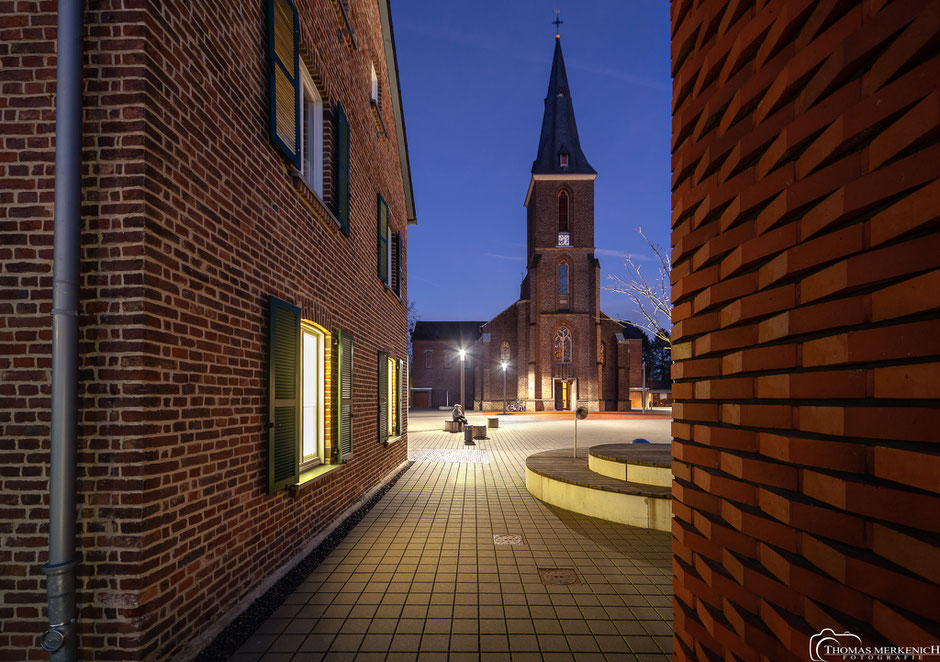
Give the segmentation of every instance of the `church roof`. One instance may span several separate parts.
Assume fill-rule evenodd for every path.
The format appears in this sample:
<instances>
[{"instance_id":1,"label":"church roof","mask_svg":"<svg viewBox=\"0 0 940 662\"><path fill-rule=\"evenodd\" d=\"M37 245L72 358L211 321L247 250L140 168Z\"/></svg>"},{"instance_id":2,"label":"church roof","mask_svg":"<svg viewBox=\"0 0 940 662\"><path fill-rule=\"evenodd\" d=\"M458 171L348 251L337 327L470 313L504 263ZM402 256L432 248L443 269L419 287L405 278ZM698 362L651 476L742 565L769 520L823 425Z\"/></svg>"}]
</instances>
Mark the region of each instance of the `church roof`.
<instances>
[{"instance_id":1,"label":"church roof","mask_svg":"<svg viewBox=\"0 0 940 662\"><path fill-rule=\"evenodd\" d=\"M560 42L560 38L556 37L554 55L543 117L537 157L532 166L532 174L596 174L581 150ZM563 153L568 156L567 167L563 166L560 157Z\"/></svg>"},{"instance_id":2,"label":"church roof","mask_svg":"<svg viewBox=\"0 0 940 662\"><path fill-rule=\"evenodd\" d=\"M479 339L482 333L481 328L486 321L418 321L412 334L412 340L447 340L460 341L468 345Z\"/></svg>"}]
</instances>

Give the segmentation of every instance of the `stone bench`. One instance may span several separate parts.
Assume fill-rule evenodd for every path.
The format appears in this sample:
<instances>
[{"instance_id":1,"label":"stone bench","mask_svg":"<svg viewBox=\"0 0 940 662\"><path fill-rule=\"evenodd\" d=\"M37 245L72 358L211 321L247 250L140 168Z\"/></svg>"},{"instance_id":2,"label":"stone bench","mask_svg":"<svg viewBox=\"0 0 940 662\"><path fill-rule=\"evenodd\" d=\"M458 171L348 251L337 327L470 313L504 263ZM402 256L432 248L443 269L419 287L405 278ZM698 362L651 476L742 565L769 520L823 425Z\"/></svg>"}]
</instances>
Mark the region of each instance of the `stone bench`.
<instances>
[{"instance_id":1,"label":"stone bench","mask_svg":"<svg viewBox=\"0 0 940 662\"><path fill-rule=\"evenodd\" d=\"M444 419L444 426L443 430L449 432L460 432L463 430L463 426L462 422L449 419Z\"/></svg>"},{"instance_id":2,"label":"stone bench","mask_svg":"<svg viewBox=\"0 0 940 662\"><path fill-rule=\"evenodd\" d=\"M487 417L487 428L499 428L499 417Z\"/></svg>"}]
</instances>

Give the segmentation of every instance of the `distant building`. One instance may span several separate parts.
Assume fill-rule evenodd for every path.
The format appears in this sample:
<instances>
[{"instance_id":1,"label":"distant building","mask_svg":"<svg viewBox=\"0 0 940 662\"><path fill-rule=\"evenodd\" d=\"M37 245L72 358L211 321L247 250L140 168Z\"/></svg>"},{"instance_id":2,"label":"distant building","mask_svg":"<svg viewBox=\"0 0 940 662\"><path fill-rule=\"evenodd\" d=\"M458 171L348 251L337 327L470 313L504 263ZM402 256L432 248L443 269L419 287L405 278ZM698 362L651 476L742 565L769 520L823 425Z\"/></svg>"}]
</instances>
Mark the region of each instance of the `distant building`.
<instances>
[{"instance_id":1,"label":"distant building","mask_svg":"<svg viewBox=\"0 0 940 662\"><path fill-rule=\"evenodd\" d=\"M388 0L194 2L88 3L84 10L84 150L75 167L82 171L80 337L78 350L77 517L79 660L185 660L310 550L318 535L406 462L406 230L415 217ZM51 310L56 79L56 2L3 7L3 132L0 259L4 290L0 313L0 486L5 502L0 522L0 660L46 659L36 640L45 627L46 581L39 569L47 560Z\"/></svg>"},{"instance_id":2,"label":"distant building","mask_svg":"<svg viewBox=\"0 0 940 662\"><path fill-rule=\"evenodd\" d=\"M410 406L416 408L452 406L458 402L466 409L473 408L474 374L476 362L471 348L481 336L483 322L442 321L418 321L412 334L413 348L413 361L410 372L412 386ZM465 349L464 360L464 386L465 402L461 402L461 349Z\"/></svg>"},{"instance_id":3,"label":"distant building","mask_svg":"<svg viewBox=\"0 0 940 662\"><path fill-rule=\"evenodd\" d=\"M473 369L473 408L500 409L504 400L522 400L528 410L570 410L577 404L592 410L627 410L642 404L642 333L609 317L600 310L600 266L594 251L594 181L597 175L586 159L580 145L560 42L557 38L537 153L525 202L527 213L527 273L521 285L520 300L483 325L470 353ZM428 359L415 346L413 388L445 383L449 369L439 360L422 373L416 368ZM465 346L463 340L447 335L448 327L437 326L433 335L440 348ZM421 402L420 390L413 391L417 402ZM505 394L502 363L506 363Z\"/></svg>"}]
</instances>

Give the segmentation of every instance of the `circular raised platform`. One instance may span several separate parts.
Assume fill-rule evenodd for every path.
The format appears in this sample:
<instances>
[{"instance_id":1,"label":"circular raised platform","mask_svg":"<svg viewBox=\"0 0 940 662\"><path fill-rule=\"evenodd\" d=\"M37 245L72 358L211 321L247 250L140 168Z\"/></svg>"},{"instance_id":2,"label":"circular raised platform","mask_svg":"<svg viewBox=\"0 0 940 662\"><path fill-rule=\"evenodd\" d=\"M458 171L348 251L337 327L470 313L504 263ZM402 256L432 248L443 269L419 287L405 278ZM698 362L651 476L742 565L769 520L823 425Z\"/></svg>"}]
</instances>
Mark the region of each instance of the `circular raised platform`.
<instances>
[{"instance_id":1,"label":"circular raised platform","mask_svg":"<svg viewBox=\"0 0 940 662\"><path fill-rule=\"evenodd\" d=\"M557 449L531 455L526 460L526 483L528 491L538 499L562 508L590 516L639 527L665 531L671 530L671 488L609 477L591 470L588 466L588 451L580 451L577 457L573 457L569 449Z\"/></svg>"},{"instance_id":2,"label":"circular raised platform","mask_svg":"<svg viewBox=\"0 0 940 662\"><path fill-rule=\"evenodd\" d=\"M663 487L670 487L672 482L671 457L671 447L667 445L657 445L620 443L594 446L589 449L588 468L592 471L617 480Z\"/></svg>"}]
</instances>

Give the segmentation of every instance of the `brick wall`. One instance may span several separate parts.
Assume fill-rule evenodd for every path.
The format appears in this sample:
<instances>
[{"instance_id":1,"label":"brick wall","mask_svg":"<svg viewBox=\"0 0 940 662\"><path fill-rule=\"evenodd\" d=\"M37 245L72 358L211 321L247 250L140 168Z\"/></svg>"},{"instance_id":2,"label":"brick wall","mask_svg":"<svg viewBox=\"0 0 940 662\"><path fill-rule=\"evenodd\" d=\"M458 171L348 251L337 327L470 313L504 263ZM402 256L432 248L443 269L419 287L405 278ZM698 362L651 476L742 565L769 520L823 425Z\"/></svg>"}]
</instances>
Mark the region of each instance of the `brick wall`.
<instances>
[{"instance_id":1,"label":"brick wall","mask_svg":"<svg viewBox=\"0 0 940 662\"><path fill-rule=\"evenodd\" d=\"M940 355L937 287L940 283L938 99L940 5L935 0L727 2L679 0L672 4L673 132L674 417L674 539L676 659L790 660L808 659L809 637L824 628L853 632L869 645L937 643L940 597L937 592L938 458Z\"/></svg>"},{"instance_id":2,"label":"brick wall","mask_svg":"<svg viewBox=\"0 0 940 662\"><path fill-rule=\"evenodd\" d=\"M412 367L412 387L432 388L431 407L452 406L459 402L465 410L473 408L476 368L477 362L476 349L480 344L474 345L474 354L470 360L470 365L464 368L464 392L466 402L460 402L460 360L455 348L460 344L455 340L415 340L413 344L414 350L414 363ZM432 368L426 368L425 351L432 351ZM445 355L451 355L450 367L445 367Z\"/></svg>"},{"instance_id":3,"label":"brick wall","mask_svg":"<svg viewBox=\"0 0 940 662\"><path fill-rule=\"evenodd\" d=\"M79 469L80 616L82 659L171 659L179 657L265 579L303 550L310 539L406 458L406 439L387 447L376 442L377 353L406 358L405 306L376 278L375 199L380 193L389 204L393 229L405 232L405 207L394 122L386 115L387 136L378 136L368 98L370 63L376 61L385 90L388 80L376 3L352 0L350 12L359 47L355 51L336 37L336 17L328 3L298 2L305 59L315 67L328 103L342 101L351 126L351 237L332 227L324 206L302 193L267 136L266 32L263 3L241 3L222 13L211 3L139 3L95 2L86 14L85 119ZM0 529L0 659L45 659L34 640L44 626L44 581L38 567L45 561L48 444L55 51L55 3L0 3L3 150L0 162L2 243L0 431L2 463ZM267 298L271 294L301 306L304 317L355 337L353 459L295 494L266 495L267 403Z\"/></svg>"},{"instance_id":4,"label":"brick wall","mask_svg":"<svg viewBox=\"0 0 940 662\"><path fill-rule=\"evenodd\" d=\"M85 13L84 120L80 335L78 485L81 609L84 644L110 649L124 641L136 588L134 578L145 536L139 525L144 512L138 496L144 485L141 465L157 456L130 438L136 425L135 413L152 404L138 386L150 378L149 368L138 360L145 331L143 238L145 231L144 194L144 17L138 3L116 0L92 3ZM56 2L1 2L0 7L0 289L0 567L0 660L48 659L35 642L45 623L45 579L40 569L47 559L48 480L51 386L51 333L56 45Z\"/></svg>"}]
</instances>

